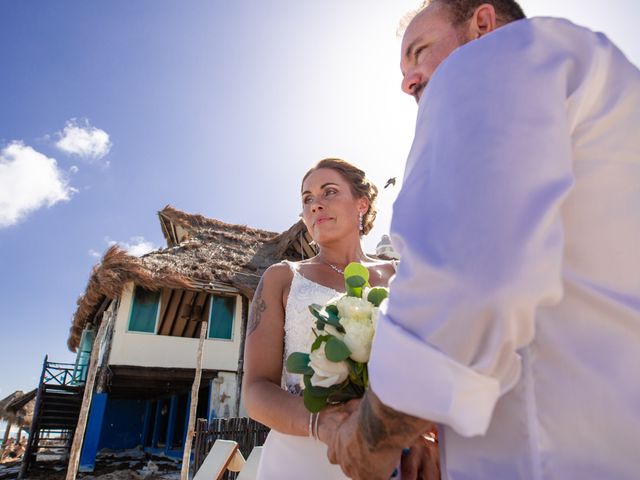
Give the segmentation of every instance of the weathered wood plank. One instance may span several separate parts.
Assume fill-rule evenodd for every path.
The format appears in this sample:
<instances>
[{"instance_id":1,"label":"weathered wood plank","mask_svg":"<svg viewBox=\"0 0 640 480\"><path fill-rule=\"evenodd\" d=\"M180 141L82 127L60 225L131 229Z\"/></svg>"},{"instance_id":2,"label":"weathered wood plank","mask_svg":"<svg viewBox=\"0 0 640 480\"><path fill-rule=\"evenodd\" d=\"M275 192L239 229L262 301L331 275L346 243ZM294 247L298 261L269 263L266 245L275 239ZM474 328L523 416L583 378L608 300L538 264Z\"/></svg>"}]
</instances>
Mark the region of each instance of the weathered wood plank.
<instances>
[{"instance_id":1,"label":"weathered wood plank","mask_svg":"<svg viewBox=\"0 0 640 480\"><path fill-rule=\"evenodd\" d=\"M201 322L201 326L199 338L198 349L196 359L196 367L195 376L192 387L191 395L190 408L188 420L188 428L185 443L182 466L181 473L181 480L188 480L189 476L189 469L192 441L195 433L194 430L196 417L196 413L198 401L198 394L201 380L203 356L204 352L204 344L207 333L207 322Z\"/></svg>"},{"instance_id":2,"label":"weathered wood plank","mask_svg":"<svg viewBox=\"0 0 640 480\"><path fill-rule=\"evenodd\" d=\"M171 336L183 336L182 333L186 326L190 319L182 314L184 308L189 306L193 303L194 299L197 295L197 293L192 291L185 291L181 299L180 305L174 314L173 325L171 332Z\"/></svg>"},{"instance_id":3,"label":"weathered wood plank","mask_svg":"<svg viewBox=\"0 0 640 480\"><path fill-rule=\"evenodd\" d=\"M160 303L159 324L157 331L159 335L165 335L169 334L164 332L170 331L170 326L171 325L167 326L167 312L171 301L174 294L174 290L167 288L163 288L161 291Z\"/></svg>"},{"instance_id":4,"label":"weathered wood plank","mask_svg":"<svg viewBox=\"0 0 640 480\"><path fill-rule=\"evenodd\" d=\"M111 311L106 311L104 315L96 336L90 358L90 363L85 386L82 405L71 448L66 480L75 480L77 474L81 451L91 403L98 365L99 356L101 348L102 340L108 325L112 320L113 315Z\"/></svg>"},{"instance_id":5,"label":"weathered wood plank","mask_svg":"<svg viewBox=\"0 0 640 480\"><path fill-rule=\"evenodd\" d=\"M193 304L193 308L199 309L200 313L200 320L203 321L207 320L208 312L208 303L209 293L205 292L199 292ZM183 331L181 336L189 338L198 338L199 326L198 322L189 321L184 330Z\"/></svg>"},{"instance_id":6,"label":"weathered wood plank","mask_svg":"<svg viewBox=\"0 0 640 480\"><path fill-rule=\"evenodd\" d=\"M165 313L165 319L162 331L161 330L160 335L170 335L174 327L175 318L179 308L184 292L183 290L172 290L171 300L168 304L167 309Z\"/></svg>"}]
</instances>

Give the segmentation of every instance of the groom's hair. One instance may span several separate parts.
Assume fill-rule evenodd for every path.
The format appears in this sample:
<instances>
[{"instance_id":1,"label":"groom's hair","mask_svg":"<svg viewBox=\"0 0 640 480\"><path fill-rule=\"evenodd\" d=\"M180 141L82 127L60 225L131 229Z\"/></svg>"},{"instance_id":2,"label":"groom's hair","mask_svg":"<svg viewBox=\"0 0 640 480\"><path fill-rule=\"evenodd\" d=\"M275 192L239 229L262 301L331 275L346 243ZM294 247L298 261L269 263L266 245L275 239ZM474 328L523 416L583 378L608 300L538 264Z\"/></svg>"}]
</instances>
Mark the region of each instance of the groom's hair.
<instances>
[{"instance_id":1,"label":"groom's hair","mask_svg":"<svg viewBox=\"0 0 640 480\"><path fill-rule=\"evenodd\" d=\"M452 25L457 28L461 26L471 18L476 8L484 4L489 4L494 7L499 25L503 25L527 17L519 4L514 0L424 0L419 8L408 12L400 21L398 28L396 32L398 36L402 36L408 26L418 13L433 4L440 4L446 9L449 15Z\"/></svg>"},{"instance_id":2,"label":"groom's hair","mask_svg":"<svg viewBox=\"0 0 640 480\"><path fill-rule=\"evenodd\" d=\"M497 19L500 24L504 24L527 17L520 5L514 0L425 0L419 11L431 4L439 4L445 7L449 14L453 25L458 27L471 18L477 7L484 4L489 4L493 6L495 10Z\"/></svg>"}]
</instances>

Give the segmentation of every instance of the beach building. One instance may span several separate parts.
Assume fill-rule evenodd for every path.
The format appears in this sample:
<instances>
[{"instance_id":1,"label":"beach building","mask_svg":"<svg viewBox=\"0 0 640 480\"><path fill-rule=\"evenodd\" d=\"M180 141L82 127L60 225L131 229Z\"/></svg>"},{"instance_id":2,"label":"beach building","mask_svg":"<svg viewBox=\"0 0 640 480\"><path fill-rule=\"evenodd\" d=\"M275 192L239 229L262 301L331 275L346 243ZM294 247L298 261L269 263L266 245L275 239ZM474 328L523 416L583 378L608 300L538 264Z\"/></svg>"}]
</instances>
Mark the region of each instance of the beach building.
<instances>
[{"instance_id":1,"label":"beach building","mask_svg":"<svg viewBox=\"0 0 640 480\"><path fill-rule=\"evenodd\" d=\"M244 342L249 305L263 271L281 259L298 260L312 256L315 252L305 227L300 221L283 233L275 233L186 213L168 206L158 213L167 247L140 257L134 257L115 246L110 248L92 272L85 291L79 299L68 337L68 347L77 354L76 364L66 367L65 381L71 394L81 398L90 357L97 348L97 370L80 461L80 470L92 471L97 451L104 448L121 450L142 446L145 450L181 458L186 437L192 386L196 369L196 358L202 322L208 322L203 350L202 381L197 397L197 417L209 419L244 415L241 394ZM27 468L37 453L37 433L25 456Z\"/></svg>"}]
</instances>

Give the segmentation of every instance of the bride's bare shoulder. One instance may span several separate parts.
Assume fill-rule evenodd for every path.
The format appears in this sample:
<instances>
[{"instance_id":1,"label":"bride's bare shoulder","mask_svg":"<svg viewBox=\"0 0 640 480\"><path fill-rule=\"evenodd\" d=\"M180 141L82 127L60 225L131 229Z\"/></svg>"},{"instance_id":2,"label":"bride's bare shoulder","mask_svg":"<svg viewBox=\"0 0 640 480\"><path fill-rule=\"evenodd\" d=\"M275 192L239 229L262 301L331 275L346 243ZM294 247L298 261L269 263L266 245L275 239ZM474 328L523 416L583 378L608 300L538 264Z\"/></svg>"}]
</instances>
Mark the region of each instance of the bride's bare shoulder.
<instances>
[{"instance_id":1,"label":"bride's bare shoulder","mask_svg":"<svg viewBox=\"0 0 640 480\"><path fill-rule=\"evenodd\" d=\"M383 284L386 285L396 272L397 262L379 259L375 259L374 268L379 274L381 278Z\"/></svg>"},{"instance_id":2,"label":"bride's bare shoulder","mask_svg":"<svg viewBox=\"0 0 640 480\"><path fill-rule=\"evenodd\" d=\"M274 291L281 291L287 289L291 283L293 274L292 269L287 263L283 261L272 265L265 270L260 280L261 287Z\"/></svg>"}]
</instances>

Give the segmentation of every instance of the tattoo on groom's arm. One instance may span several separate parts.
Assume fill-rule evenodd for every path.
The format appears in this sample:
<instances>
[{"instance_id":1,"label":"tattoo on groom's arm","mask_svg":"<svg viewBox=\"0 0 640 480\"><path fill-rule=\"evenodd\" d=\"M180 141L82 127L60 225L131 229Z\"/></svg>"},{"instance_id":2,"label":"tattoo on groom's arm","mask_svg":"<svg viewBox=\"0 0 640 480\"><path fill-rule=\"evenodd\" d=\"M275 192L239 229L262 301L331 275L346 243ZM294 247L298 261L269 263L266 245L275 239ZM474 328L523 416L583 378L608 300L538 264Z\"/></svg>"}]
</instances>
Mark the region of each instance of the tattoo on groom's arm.
<instances>
[{"instance_id":1,"label":"tattoo on groom's arm","mask_svg":"<svg viewBox=\"0 0 640 480\"><path fill-rule=\"evenodd\" d=\"M402 413L384 405L375 395L368 391L365 395L361 407L359 418L359 424L368 447L371 451L388 447L405 447L405 441L419 435L429 423L425 420Z\"/></svg>"},{"instance_id":2,"label":"tattoo on groom's arm","mask_svg":"<svg viewBox=\"0 0 640 480\"><path fill-rule=\"evenodd\" d=\"M386 428L383 421L375 414L369 396L366 392L361 405L359 420L359 424L369 449L370 450L374 450L378 448L385 439L388 440Z\"/></svg>"},{"instance_id":3,"label":"tattoo on groom's arm","mask_svg":"<svg viewBox=\"0 0 640 480\"><path fill-rule=\"evenodd\" d=\"M263 283L263 279L261 279L256 290L250 309L248 323L247 336L251 335L258 327L261 321L261 317L264 312L267 308L266 303L262 297Z\"/></svg>"}]
</instances>

